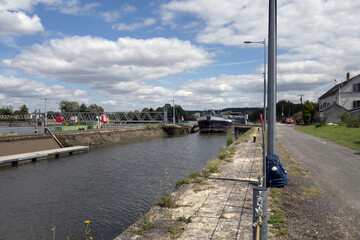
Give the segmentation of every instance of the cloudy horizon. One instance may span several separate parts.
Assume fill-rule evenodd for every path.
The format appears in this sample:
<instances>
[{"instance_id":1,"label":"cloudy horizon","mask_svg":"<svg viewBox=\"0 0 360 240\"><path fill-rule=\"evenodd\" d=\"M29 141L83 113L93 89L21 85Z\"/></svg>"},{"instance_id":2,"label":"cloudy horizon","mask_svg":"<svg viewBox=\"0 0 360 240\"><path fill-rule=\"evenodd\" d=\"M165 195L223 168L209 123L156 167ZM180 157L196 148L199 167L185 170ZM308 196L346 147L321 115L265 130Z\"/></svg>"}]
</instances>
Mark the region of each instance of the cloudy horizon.
<instances>
[{"instance_id":1,"label":"cloudy horizon","mask_svg":"<svg viewBox=\"0 0 360 240\"><path fill-rule=\"evenodd\" d=\"M0 46L1 50L0 85L0 106L12 106L15 110L25 103L32 112L36 108L44 109L44 100L47 99L47 109L57 111L61 100L100 105L107 111L126 111L163 106L175 99L175 103L187 110L215 109L233 107L261 107L263 98L263 44L243 44L246 40L259 41L267 39L268 1L255 0L249 1L224 0L220 5L216 0L112 1L52 0L5 0L0 3ZM278 89L277 100L286 100L296 103L300 101L299 95L304 94L303 100L315 101L337 82L345 81L347 71L352 77L360 73L360 25L357 12L360 7L360 2L355 0L278 0Z\"/></svg>"}]
</instances>

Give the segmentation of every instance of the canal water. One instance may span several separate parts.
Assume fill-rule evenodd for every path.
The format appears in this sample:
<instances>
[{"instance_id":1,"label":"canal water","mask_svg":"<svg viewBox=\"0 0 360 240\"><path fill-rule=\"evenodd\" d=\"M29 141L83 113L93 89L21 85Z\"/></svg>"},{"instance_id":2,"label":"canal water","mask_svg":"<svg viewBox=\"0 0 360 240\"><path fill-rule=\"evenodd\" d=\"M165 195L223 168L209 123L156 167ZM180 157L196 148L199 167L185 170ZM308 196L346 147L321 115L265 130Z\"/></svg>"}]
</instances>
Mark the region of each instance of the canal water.
<instances>
[{"instance_id":1,"label":"canal water","mask_svg":"<svg viewBox=\"0 0 360 240\"><path fill-rule=\"evenodd\" d=\"M29 240L54 239L51 229L55 226L56 239L64 239L68 236L72 239L83 239L84 221L89 219L91 232L94 239L112 239L132 224L142 215L146 213L164 188L163 184L172 186L191 172L204 166L208 160L216 156L221 148L226 142L226 135L207 135L194 133L190 135L179 137L156 138L151 140L96 149L84 154L41 161L16 167L0 168L0 240Z\"/></svg>"}]
</instances>

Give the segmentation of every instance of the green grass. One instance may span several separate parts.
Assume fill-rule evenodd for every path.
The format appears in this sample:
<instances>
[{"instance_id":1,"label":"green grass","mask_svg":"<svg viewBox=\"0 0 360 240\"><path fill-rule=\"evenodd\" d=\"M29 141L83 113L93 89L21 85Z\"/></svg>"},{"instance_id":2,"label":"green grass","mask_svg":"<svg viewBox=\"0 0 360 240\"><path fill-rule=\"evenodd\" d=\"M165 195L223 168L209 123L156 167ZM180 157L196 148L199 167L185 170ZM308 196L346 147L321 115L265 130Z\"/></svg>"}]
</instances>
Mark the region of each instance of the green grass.
<instances>
[{"instance_id":1,"label":"green grass","mask_svg":"<svg viewBox=\"0 0 360 240\"><path fill-rule=\"evenodd\" d=\"M332 125L328 125L316 128L315 124L310 126L304 126L296 129L298 130L305 133L320 137L324 139L330 140L335 142L341 145L352 149L358 151L360 151L360 128L349 128L345 126Z\"/></svg>"},{"instance_id":2,"label":"green grass","mask_svg":"<svg viewBox=\"0 0 360 240\"><path fill-rule=\"evenodd\" d=\"M273 225L271 229L270 230L271 232L276 233L280 235L284 235L287 233L287 229L286 225L287 221L283 216L284 216L284 211L279 208L275 207L272 211L273 211L271 215L269 216L268 223L272 224Z\"/></svg>"}]
</instances>

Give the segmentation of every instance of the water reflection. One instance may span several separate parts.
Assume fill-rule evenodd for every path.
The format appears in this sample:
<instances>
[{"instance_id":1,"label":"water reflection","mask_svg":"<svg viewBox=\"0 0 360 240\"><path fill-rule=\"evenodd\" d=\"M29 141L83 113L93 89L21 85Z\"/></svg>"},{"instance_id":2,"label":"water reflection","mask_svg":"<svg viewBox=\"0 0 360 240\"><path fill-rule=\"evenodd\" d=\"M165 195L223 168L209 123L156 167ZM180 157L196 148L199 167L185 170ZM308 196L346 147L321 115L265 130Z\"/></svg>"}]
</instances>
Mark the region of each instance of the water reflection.
<instances>
[{"instance_id":1,"label":"water reflection","mask_svg":"<svg viewBox=\"0 0 360 240\"><path fill-rule=\"evenodd\" d=\"M205 135L193 134L182 137L159 138L137 143L127 144L96 149L85 154L43 161L18 167L0 169L0 227L1 239L7 240L28 239L50 239L52 235L51 229L56 226L57 239L64 239L68 234L73 239L80 239L84 226L84 221L89 219L92 236L97 239L111 239L119 234L152 206L155 198L161 190L160 181L164 179L166 168L172 184L185 177L193 170L198 169L205 165L207 160L215 156L226 141L226 135Z\"/></svg>"}]
</instances>

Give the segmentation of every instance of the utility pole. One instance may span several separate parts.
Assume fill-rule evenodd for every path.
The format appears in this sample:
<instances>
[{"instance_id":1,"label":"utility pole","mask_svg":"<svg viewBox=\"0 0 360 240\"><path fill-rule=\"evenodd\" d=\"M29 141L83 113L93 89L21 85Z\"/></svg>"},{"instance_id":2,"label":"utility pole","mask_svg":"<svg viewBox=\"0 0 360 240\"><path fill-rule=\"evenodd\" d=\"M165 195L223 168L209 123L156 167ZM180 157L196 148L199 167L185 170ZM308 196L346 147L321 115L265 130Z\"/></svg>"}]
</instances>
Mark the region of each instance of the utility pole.
<instances>
[{"instance_id":1,"label":"utility pole","mask_svg":"<svg viewBox=\"0 0 360 240\"><path fill-rule=\"evenodd\" d=\"M301 107L303 103L302 102L304 94L300 94L297 96L300 96L300 99Z\"/></svg>"}]
</instances>

